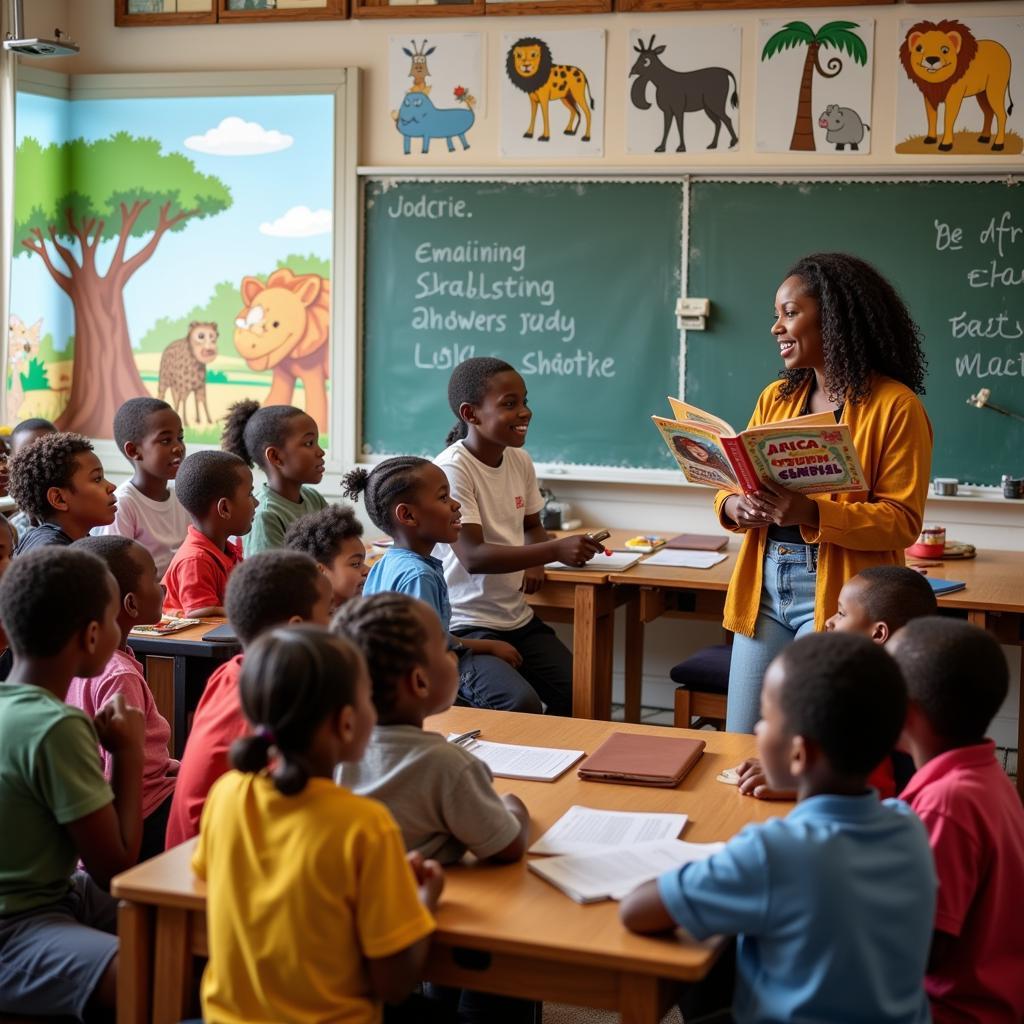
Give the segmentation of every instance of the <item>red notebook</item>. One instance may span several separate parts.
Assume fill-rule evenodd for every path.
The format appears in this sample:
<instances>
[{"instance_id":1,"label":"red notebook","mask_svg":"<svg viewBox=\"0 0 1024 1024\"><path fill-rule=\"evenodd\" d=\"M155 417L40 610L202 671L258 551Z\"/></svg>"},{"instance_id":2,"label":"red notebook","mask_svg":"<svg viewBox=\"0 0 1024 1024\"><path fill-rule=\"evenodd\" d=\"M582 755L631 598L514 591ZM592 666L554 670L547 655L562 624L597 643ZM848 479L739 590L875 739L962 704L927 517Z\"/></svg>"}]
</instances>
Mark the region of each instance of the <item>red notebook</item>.
<instances>
[{"instance_id":1,"label":"red notebook","mask_svg":"<svg viewBox=\"0 0 1024 1024\"><path fill-rule=\"evenodd\" d=\"M669 539L665 545L669 550L722 551L727 545L729 540L728 536L691 533L684 533Z\"/></svg>"},{"instance_id":2,"label":"red notebook","mask_svg":"<svg viewBox=\"0 0 1024 1024\"><path fill-rule=\"evenodd\" d=\"M612 734L578 767L578 776L584 780L669 788L677 786L701 757L705 748L705 741L684 738L666 737L616 732Z\"/></svg>"}]
</instances>

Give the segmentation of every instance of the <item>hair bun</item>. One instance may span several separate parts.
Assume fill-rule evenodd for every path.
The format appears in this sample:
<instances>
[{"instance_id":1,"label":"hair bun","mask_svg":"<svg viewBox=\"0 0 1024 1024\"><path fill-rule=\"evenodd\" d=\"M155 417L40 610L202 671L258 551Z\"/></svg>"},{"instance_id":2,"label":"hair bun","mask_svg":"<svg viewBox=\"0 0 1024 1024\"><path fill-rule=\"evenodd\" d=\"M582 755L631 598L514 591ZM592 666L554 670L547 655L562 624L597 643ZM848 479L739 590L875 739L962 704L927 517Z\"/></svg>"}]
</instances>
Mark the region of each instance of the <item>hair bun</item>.
<instances>
[{"instance_id":1,"label":"hair bun","mask_svg":"<svg viewBox=\"0 0 1024 1024\"><path fill-rule=\"evenodd\" d=\"M357 501L360 494L365 491L371 474L365 468L356 467L344 475L342 479L342 495L352 501Z\"/></svg>"}]
</instances>

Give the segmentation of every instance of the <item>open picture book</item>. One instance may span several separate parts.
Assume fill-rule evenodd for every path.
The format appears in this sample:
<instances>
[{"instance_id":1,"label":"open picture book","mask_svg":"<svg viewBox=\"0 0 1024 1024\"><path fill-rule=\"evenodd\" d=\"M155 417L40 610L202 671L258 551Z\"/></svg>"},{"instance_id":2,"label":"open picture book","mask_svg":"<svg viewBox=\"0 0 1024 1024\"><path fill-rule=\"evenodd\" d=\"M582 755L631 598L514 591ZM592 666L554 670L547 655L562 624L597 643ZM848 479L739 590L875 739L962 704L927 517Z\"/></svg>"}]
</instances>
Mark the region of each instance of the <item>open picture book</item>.
<instances>
[{"instance_id":1,"label":"open picture book","mask_svg":"<svg viewBox=\"0 0 1024 1024\"><path fill-rule=\"evenodd\" d=\"M729 490L737 494L757 492L767 482L808 494L867 490L864 474L847 424L836 422L832 412L805 415L738 432L726 422L696 407L674 398L668 398L674 418L652 416L653 421L687 480L691 483Z\"/></svg>"}]
</instances>

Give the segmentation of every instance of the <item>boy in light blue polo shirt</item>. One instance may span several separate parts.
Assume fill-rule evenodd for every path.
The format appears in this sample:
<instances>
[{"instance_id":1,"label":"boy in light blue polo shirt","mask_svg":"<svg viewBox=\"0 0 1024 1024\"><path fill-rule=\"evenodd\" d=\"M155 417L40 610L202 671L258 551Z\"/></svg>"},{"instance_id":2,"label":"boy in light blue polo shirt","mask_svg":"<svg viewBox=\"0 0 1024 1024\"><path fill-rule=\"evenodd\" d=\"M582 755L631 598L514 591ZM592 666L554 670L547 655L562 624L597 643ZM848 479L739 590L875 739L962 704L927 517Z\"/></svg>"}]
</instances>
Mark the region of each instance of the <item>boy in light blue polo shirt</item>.
<instances>
[{"instance_id":1,"label":"boy in light blue polo shirt","mask_svg":"<svg viewBox=\"0 0 1024 1024\"><path fill-rule=\"evenodd\" d=\"M699 941L715 934L737 935L735 989L731 996L703 982L688 993L685 1020L719 1009L710 1019L748 1024L795 1022L926 1024L931 1019L923 982L929 952L936 895L936 877L924 827L903 802L880 800L864 781L899 738L906 714L906 689L896 663L883 649L857 634L821 633L799 639L774 660L765 675L757 734L759 754L771 787L797 789L799 805L785 818L749 826L712 857L666 873L632 892L621 904L621 919L630 930L651 934L679 926Z\"/></svg>"}]
</instances>

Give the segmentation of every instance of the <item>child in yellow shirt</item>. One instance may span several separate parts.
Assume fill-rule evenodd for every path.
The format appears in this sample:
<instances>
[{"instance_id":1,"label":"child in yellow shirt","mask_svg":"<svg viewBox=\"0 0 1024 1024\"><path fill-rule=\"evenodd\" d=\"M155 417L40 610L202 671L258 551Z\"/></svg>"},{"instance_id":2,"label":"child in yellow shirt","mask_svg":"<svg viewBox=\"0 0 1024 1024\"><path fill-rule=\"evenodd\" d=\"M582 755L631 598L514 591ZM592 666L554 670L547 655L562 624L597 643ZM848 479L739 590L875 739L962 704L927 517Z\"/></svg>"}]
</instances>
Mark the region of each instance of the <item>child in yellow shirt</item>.
<instances>
[{"instance_id":1,"label":"child in yellow shirt","mask_svg":"<svg viewBox=\"0 0 1024 1024\"><path fill-rule=\"evenodd\" d=\"M208 883L208 934L210 958L201 986L204 1024L292 1024L336 1020L352 1024L379 1024L382 1001L401 1001L421 975L444 875L438 863L405 853L401 833L389 811L378 802L357 796L331 781L336 763L360 759L376 720L364 658L350 643L311 625L273 628L248 650L239 683L242 706L255 734L235 742L231 756L234 768L214 784L206 803L192 869Z\"/></svg>"}]
</instances>

